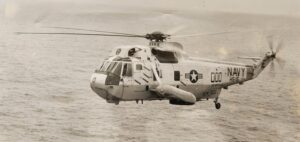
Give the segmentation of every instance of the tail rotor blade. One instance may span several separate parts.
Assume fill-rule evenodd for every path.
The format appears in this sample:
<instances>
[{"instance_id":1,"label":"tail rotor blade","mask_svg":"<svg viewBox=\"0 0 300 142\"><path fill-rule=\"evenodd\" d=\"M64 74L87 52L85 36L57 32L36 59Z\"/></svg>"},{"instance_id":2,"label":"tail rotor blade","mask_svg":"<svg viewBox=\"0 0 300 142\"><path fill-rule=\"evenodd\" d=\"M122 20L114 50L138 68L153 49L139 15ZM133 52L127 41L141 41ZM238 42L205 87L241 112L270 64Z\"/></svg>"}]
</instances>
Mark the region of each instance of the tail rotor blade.
<instances>
[{"instance_id":1,"label":"tail rotor blade","mask_svg":"<svg viewBox=\"0 0 300 142\"><path fill-rule=\"evenodd\" d=\"M285 64L286 61L283 59L279 57L276 57L276 60L280 67L283 68L284 68Z\"/></svg>"},{"instance_id":2,"label":"tail rotor blade","mask_svg":"<svg viewBox=\"0 0 300 142\"><path fill-rule=\"evenodd\" d=\"M268 44L270 49L272 53L274 53L273 46L273 38L274 37L270 36L268 38Z\"/></svg>"},{"instance_id":3,"label":"tail rotor blade","mask_svg":"<svg viewBox=\"0 0 300 142\"><path fill-rule=\"evenodd\" d=\"M271 77L275 77L275 65L273 60L270 65L270 73Z\"/></svg>"},{"instance_id":4,"label":"tail rotor blade","mask_svg":"<svg viewBox=\"0 0 300 142\"><path fill-rule=\"evenodd\" d=\"M271 62L270 67L270 71L273 72L275 71L275 67L274 62Z\"/></svg>"},{"instance_id":5,"label":"tail rotor blade","mask_svg":"<svg viewBox=\"0 0 300 142\"><path fill-rule=\"evenodd\" d=\"M278 45L275 53L278 54L276 53L280 52L284 45L284 44L281 40Z\"/></svg>"}]
</instances>

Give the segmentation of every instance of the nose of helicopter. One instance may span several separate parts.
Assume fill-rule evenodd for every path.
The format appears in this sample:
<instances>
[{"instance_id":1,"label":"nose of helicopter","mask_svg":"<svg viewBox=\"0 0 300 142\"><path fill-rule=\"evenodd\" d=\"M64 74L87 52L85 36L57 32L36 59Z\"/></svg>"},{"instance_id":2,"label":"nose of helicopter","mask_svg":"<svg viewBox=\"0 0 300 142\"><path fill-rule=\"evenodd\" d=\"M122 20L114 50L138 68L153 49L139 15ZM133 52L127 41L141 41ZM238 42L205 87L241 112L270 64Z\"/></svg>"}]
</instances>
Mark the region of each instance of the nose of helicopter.
<instances>
[{"instance_id":1,"label":"nose of helicopter","mask_svg":"<svg viewBox=\"0 0 300 142\"><path fill-rule=\"evenodd\" d=\"M90 85L93 91L99 95L101 97L105 99L106 99L107 93L107 86L105 84L105 80L106 82L107 75L105 74L94 73L94 75L93 73L90 81Z\"/></svg>"},{"instance_id":2,"label":"nose of helicopter","mask_svg":"<svg viewBox=\"0 0 300 142\"><path fill-rule=\"evenodd\" d=\"M90 81L91 85L92 86L96 87L101 88L105 87L105 82L107 77L108 76L104 74L94 73L94 75L93 73Z\"/></svg>"},{"instance_id":3,"label":"nose of helicopter","mask_svg":"<svg viewBox=\"0 0 300 142\"><path fill-rule=\"evenodd\" d=\"M97 94L102 98L104 99L109 103L114 103L119 102L119 101L122 97L123 90L123 86L121 85L117 85L120 83L113 85L108 85L106 84L110 84L109 79L111 79L108 75L100 73L94 73L92 76L90 81L90 85L93 91Z\"/></svg>"}]
</instances>

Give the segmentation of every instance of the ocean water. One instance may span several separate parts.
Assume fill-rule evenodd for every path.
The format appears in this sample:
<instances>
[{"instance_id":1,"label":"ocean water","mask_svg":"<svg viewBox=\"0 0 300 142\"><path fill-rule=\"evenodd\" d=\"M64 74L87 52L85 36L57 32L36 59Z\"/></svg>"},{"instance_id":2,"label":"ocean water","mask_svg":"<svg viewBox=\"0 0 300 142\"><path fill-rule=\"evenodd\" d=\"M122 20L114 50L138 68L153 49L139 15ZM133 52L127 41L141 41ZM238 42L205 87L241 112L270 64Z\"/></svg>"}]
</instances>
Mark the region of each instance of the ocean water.
<instances>
[{"instance_id":1,"label":"ocean water","mask_svg":"<svg viewBox=\"0 0 300 142\"><path fill-rule=\"evenodd\" d=\"M18 14L8 13L1 13L0 26L0 141L6 142L25 141L59 142L66 141L78 142L87 141L93 142L100 141L152 141L179 141L285 141L289 142L300 141L300 66L300 39L300 21L299 17L259 15L198 11L200 12L155 9L120 9L120 7L110 7L100 4L75 4L65 9L68 3L64 3L57 8L55 4L27 5L19 5ZM147 45L147 40L141 39L106 37L76 36L58 35L17 35L13 32L23 31L38 32L55 32L66 31L44 28L49 26L62 26L143 34L158 30L165 32L175 31L175 34L205 33L229 31L234 31L234 33L214 36L205 36L190 38L171 39L171 41L177 41L183 44L186 52L193 56L212 59L245 62L236 58L240 56L260 56L269 51L267 44L267 38L271 35L276 43L283 40L284 46L278 56L285 60L285 65L282 67L275 63L275 72L268 67L258 78L244 84L232 86L221 92L220 101L223 107L219 110L215 110L213 100L199 102L192 106L177 106L171 105L166 101L147 101L142 104L137 104L133 102L122 102L118 105L110 104L96 95L90 88L89 84L90 76L110 51L111 48L120 45Z\"/></svg>"}]
</instances>

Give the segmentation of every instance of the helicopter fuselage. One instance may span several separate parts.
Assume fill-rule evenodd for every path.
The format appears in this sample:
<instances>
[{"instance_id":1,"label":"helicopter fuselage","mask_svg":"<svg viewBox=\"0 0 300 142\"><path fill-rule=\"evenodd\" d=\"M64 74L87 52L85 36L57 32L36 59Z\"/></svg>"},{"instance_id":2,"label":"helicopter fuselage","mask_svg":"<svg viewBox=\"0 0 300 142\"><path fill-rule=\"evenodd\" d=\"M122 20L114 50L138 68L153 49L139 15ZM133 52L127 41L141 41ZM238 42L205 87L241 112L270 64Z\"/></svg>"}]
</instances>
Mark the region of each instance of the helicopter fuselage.
<instances>
[{"instance_id":1,"label":"helicopter fuselage","mask_svg":"<svg viewBox=\"0 0 300 142\"><path fill-rule=\"evenodd\" d=\"M153 90L160 84L166 84L172 86L176 91L175 87L181 89L176 92L184 91L192 93L198 102L203 99L217 98L223 88L227 89L228 86L235 84L240 84L254 77L254 66L235 63L211 61L209 60L189 59L185 59L174 52L160 50L152 47L136 46L127 46L127 47L114 48L110 57L105 60L100 68L95 71L91 78L91 89L101 97L105 99L110 103L119 103L119 101L157 100L162 100L167 99L172 100L172 97L167 97L163 94Z\"/></svg>"}]
</instances>

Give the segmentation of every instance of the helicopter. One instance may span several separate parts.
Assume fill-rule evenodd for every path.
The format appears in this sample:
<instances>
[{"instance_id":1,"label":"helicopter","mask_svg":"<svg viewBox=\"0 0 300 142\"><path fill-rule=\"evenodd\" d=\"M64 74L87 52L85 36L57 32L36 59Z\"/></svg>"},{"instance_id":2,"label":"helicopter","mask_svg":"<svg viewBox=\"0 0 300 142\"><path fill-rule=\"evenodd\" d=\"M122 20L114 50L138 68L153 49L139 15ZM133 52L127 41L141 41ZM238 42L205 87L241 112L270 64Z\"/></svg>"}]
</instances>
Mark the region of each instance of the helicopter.
<instances>
[{"instance_id":1,"label":"helicopter","mask_svg":"<svg viewBox=\"0 0 300 142\"><path fill-rule=\"evenodd\" d=\"M237 84L243 85L247 81L255 79L270 63L273 67L273 60L277 59L278 63L282 63L281 59L276 57L277 53L282 49L282 42L279 42L275 51L272 39L268 41L268 45L271 51L266 53L263 57L242 57L240 58L253 60L254 64L250 64L202 59L187 56L181 44L177 42L168 42L167 40L174 37L183 37L200 36L204 34L183 35L179 36L169 34L165 34L161 32L154 32L142 35L116 32L93 30L77 28L61 27L50 27L50 28L96 32L98 33L80 33L76 32L54 33L41 33L19 32L16 34L48 34L69 35L92 36L111 36L120 37L143 38L149 40L149 45L131 45L121 46L113 48L110 54L93 73L90 80L90 87L96 94L107 101L107 103L113 103L117 105L122 101L134 101L143 103L143 101L164 100L168 100L170 104L177 105L192 105L199 101L213 99L216 109L220 109L222 104L218 101L222 89L228 89L229 86ZM223 34L228 32L214 33L207 35Z\"/></svg>"}]
</instances>

